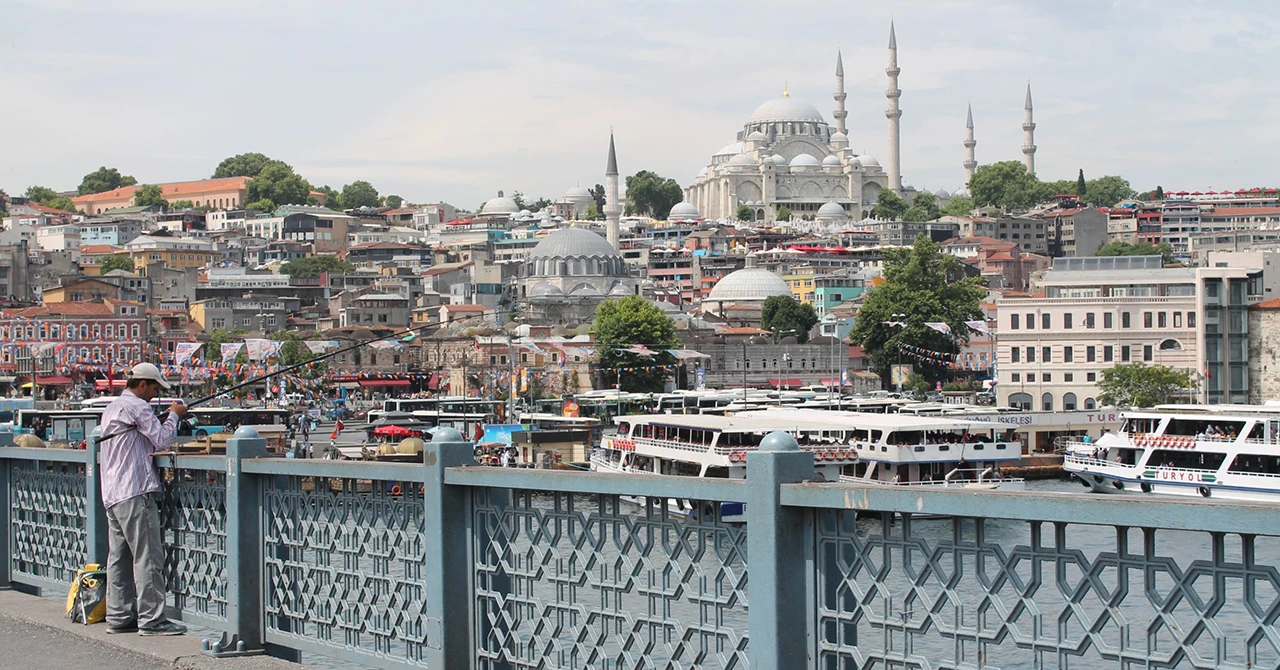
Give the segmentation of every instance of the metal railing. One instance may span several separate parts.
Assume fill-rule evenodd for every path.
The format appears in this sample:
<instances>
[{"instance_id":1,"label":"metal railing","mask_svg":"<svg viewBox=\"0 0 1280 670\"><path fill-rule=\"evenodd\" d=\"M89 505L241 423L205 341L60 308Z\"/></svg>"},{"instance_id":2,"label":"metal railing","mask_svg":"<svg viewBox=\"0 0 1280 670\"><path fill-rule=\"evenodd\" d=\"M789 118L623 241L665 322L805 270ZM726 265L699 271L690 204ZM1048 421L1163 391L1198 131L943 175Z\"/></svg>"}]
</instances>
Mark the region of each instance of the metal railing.
<instances>
[{"instance_id":1,"label":"metal railing","mask_svg":"<svg viewBox=\"0 0 1280 670\"><path fill-rule=\"evenodd\" d=\"M318 653L377 668L747 668L762 669L883 667L950 668L1078 667L1254 668L1280 665L1280 508L1270 505L1148 497L1071 495L815 482L814 456L781 439L748 455L746 480L477 467L471 446L454 431L440 430L419 465L268 458L261 438L242 428L223 456L159 457L166 501L163 522L172 613L281 656ZM106 560L105 513L99 502L96 444L83 451L0 447L0 586L64 591L76 567Z\"/></svg>"}]
</instances>

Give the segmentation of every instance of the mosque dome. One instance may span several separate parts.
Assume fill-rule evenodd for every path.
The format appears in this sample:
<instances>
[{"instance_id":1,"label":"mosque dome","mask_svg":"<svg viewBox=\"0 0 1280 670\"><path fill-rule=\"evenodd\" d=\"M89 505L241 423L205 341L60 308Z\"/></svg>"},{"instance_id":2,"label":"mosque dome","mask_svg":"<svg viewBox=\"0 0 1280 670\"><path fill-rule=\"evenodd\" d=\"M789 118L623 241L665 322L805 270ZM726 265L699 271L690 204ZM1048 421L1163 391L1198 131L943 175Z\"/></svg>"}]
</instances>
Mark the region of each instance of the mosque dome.
<instances>
[{"instance_id":1,"label":"mosque dome","mask_svg":"<svg viewBox=\"0 0 1280 670\"><path fill-rule=\"evenodd\" d=\"M707 175L708 173L708 168L704 166L699 171L697 175L697 177L703 177Z\"/></svg>"},{"instance_id":2,"label":"mosque dome","mask_svg":"<svg viewBox=\"0 0 1280 670\"><path fill-rule=\"evenodd\" d=\"M758 142L767 142L768 140L767 136L763 133L759 131L753 131L746 137L747 141Z\"/></svg>"},{"instance_id":3,"label":"mosque dome","mask_svg":"<svg viewBox=\"0 0 1280 670\"><path fill-rule=\"evenodd\" d=\"M848 139L847 135L838 131L834 131L830 137L830 143L835 144L841 144L843 145L848 144Z\"/></svg>"},{"instance_id":4,"label":"mosque dome","mask_svg":"<svg viewBox=\"0 0 1280 670\"><path fill-rule=\"evenodd\" d=\"M815 216L816 219L834 219L843 220L848 218L847 212L840 204L833 202L828 202L820 207Z\"/></svg>"},{"instance_id":5,"label":"mosque dome","mask_svg":"<svg viewBox=\"0 0 1280 670\"><path fill-rule=\"evenodd\" d=\"M934 194L937 198L941 198L945 199L951 197L951 194L944 189L939 188Z\"/></svg>"},{"instance_id":6,"label":"mosque dome","mask_svg":"<svg viewBox=\"0 0 1280 670\"><path fill-rule=\"evenodd\" d=\"M701 215L696 206L686 201L674 205L670 211L667 218L669 220L677 220L700 219Z\"/></svg>"},{"instance_id":7,"label":"mosque dome","mask_svg":"<svg viewBox=\"0 0 1280 670\"><path fill-rule=\"evenodd\" d=\"M704 302L763 301L772 296L792 296L790 288L781 277L767 270L758 268L745 268L728 274L713 287Z\"/></svg>"},{"instance_id":8,"label":"mosque dome","mask_svg":"<svg viewBox=\"0 0 1280 670\"><path fill-rule=\"evenodd\" d=\"M962 187L955 191L952 195L954 197L969 197L969 193L966 188Z\"/></svg>"},{"instance_id":9,"label":"mosque dome","mask_svg":"<svg viewBox=\"0 0 1280 670\"><path fill-rule=\"evenodd\" d=\"M520 208L512 198L504 196L503 192L499 191L497 197L488 200L482 207L480 213L483 214L519 214Z\"/></svg>"},{"instance_id":10,"label":"mosque dome","mask_svg":"<svg viewBox=\"0 0 1280 670\"><path fill-rule=\"evenodd\" d=\"M609 291L608 294L611 297L623 297L631 295L632 293L631 289L625 284L621 282L616 282Z\"/></svg>"},{"instance_id":11,"label":"mosque dome","mask_svg":"<svg viewBox=\"0 0 1280 670\"><path fill-rule=\"evenodd\" d=\"M841 166L841 161L837 156L833 155L829 155L824 157L821 164L825 167L828 166L838 167Z\"/></svg>"},{"instance_id":12,"label":"mosque dome","mask_svg":"<svg viewBox=\"0 0 1280 670\"><path fill-rule=\"evenodd\" d=\"M622 258L616 249L603 237L591 231L579 228L563 228L553 232L536 245L528 255L528 259L581 257Z\"/></svg>"},{"instance_id":13,"label":"mosque dome","mask_svg":"<svg viewBox=\"0 0 1280 670\"><path fill-rule=\"evenodd\" d=\"M572 290L569 295L576 297L596 297L604 295L599 289L589 285L582 285Z\"/></svg>"},{"instance_id":14,"label":"mosque dome","mask_svg":"<svg viewBox=\"0 0 1280 670\"><path fill-rule=\"evenodd\" d=\"M532 213L527 209L523 209L518 213L520 217L524 218L525 217L531 217Z\"/></svg>"},{"instance_id":15,"label":"mosque dome","mask_svg":"<svg viewBox=\"0 0 1280 670\"><path fill-rule=\"evenodd\" d=\"M557 286L550 282L545 280L539 282L529 289L527 297L534 298L559 297L564 296L564 292Z\"/></svg>"},{"instance_id":16,"label":"mosque dome","mask_svg":"<svg viewBox=\"0 0 1280 670\"><path fill-rule=\"evenodd\" d=\"M810 104L784 94L783 96L769 100L758 106L750 117L750 122L763 122L786 121L825 122L823 115L817 108Z\"/></svg>"},{"instance_id":17,"label":"mosque dome","mask_svg":"<svg viewBox=\"0 0 1280 670\"><path fill-rule=\"evenodd\" d=\"M869 155L862 155L857 157L858 163L864 167L879 167L880 165L878 161L873 157Z\"/></svg>"},{"instance_id":18,"label":"mosque dome","mask_svg":"<svg viewBox=\"0 0 1280 670\"><path fill-rule=\"evenodd\" d=\"M713 155L715 156L734 155L742 153L746 148L742 142L733 142L723 147Z\"/></svg>"},{"instance_id":19,"label":"mosque dome","mask_svg":"<svg viewBox=\"0 0 1280 670\"><path fill-rule=\"evenodd\" d=\"M576 186L567 190L562 197L563 200L569 202L594 202L594 199L589 190L580 186Z\"/></svg>"},{"instance_id":20,"label":"mosque dome","mask_svg":"<svg viewBox=\"0 0 1280 670\"><path fill-rule=\"evenodd\" d=\"M756 166L756 161L750 154L744 153L740 153L732 158L729 162L730 165L741 166L748 166L752 167Z\"/></svg>"},{"instance_id":21,"label":"mosque dome","mask_svg":"<svg viewBox=\"0 0 1280 670\"><path fill-rule=\"evenodd\" d=\"M820 165L818 159L811 155L806 153L801 153L791 159L789 165L792 167L815 167Z\"/></svg>"},{"instance_id":22,"label":"mosque dome","mask_svg":"<svg viewBox=\"0 0 1280 670\"><path fill-rule=\"evenodd\" d=\"M787 160L782 156L778 154L774 154L770 159L778 166L787 166Z\"/></svg>"}]
</instances>

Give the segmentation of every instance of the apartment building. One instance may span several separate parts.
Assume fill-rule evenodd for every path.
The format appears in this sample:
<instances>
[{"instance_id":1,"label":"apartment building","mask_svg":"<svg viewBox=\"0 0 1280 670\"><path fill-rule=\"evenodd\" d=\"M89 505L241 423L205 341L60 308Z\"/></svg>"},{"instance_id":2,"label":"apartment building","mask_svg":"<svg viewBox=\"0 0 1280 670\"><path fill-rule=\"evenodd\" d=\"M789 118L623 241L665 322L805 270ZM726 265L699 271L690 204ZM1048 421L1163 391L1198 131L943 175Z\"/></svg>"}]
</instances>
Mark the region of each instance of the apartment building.
<instances>
[{"instance_id":1,"label":"apartment building","mask_svg":"<svg viewBox=\"0 0 1280 670\"><path fill-rule=\"evenodd\" d=\"M1042 254L1048 254L1048 242L1046 236L1046 222L1041 219L1014 217L1003 217L996 220L996 232L994 236L999 240L1016 244L1024 251Z\"/></svg>"},{"instance_id":2,"label":"apartment building","mask_svg":"<svg viewBox=\"0 0 1280 670\"><path fill-rule=\"evenodd\" d=\"M1191 256L1190 251L1191 238L1201 232L1200 209L1199 205L1193 202L1184 200L1165 201L1161 211L1161 241L1168 243L1172 247L1174 258L1190 260Z\"/></svg>"},{"instance_id":3,"label":"apartment building","mask_svg":"<svg viewBox=\"0 0 1280 670\"><path fill-rule=\"evenodd\" d=\"M1086 207L1050 211L1040 217L1045 221L1049 255L1053 257L1062 257L1091 256L1108 241L1108 215L1099 209Z\"/></svg>"}]
</instances>

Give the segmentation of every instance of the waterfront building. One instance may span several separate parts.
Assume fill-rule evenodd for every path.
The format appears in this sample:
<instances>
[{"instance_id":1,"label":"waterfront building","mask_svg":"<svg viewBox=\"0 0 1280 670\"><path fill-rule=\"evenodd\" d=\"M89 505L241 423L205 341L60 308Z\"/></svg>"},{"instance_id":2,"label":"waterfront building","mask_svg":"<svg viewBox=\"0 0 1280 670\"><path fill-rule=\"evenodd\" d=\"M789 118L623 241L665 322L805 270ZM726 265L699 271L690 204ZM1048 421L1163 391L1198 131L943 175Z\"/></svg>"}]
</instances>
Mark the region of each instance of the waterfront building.
<instances>
[{"instance_id":1,"label":"waterfront building","mask_svg":"<svg viewBox=\"0 0 1280 670\"><path fill-rule=\"evenodd\" d=\"M245 204L250 177L236 177L158 184L166 202L190 201L197 207L207 207L217 209L234 208ZM109 191L72 197L73 204L87 215L92 216L114 209L123 209L135 206L134 197L142 185L122 187Z\"/></svg>"}]
</instances>

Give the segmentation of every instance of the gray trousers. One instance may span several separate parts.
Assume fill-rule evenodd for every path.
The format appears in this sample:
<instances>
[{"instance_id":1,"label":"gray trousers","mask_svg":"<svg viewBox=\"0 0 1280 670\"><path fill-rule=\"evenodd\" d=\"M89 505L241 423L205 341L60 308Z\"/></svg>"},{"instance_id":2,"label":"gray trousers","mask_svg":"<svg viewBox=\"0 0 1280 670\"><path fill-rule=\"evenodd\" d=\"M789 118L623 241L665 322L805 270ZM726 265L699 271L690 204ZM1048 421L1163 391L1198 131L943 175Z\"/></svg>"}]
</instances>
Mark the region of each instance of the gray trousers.
<instances>
[{"instance_id":1,"label":"gray trousers","mask_svg":"<svg viewBox=\"0 0 1280 670\"><path fill-rule=\"evenodd\" d=\"M167 620L164 614L165 598L164 563L165 559L158 505L158 494L147 494L127 499L106 509L109 540L109 551L107 563L107 605L106 624L111 627L122 627L136 622L139 627L150 627Z\"/></svg>"}]
</instances>

